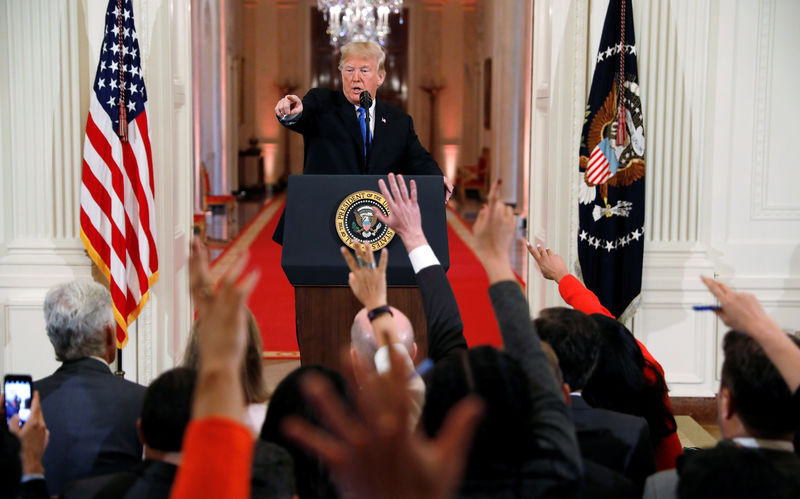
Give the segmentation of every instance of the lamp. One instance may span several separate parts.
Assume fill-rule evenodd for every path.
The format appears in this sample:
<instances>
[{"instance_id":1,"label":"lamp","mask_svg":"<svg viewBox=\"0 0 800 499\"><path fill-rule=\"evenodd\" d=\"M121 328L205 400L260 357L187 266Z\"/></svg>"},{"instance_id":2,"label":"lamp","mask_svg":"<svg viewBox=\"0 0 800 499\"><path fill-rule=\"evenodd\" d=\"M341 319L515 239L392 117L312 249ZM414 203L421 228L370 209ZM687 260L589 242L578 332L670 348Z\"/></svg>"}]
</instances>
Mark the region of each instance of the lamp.
<instances>
[{"instance_id":1,"label":"lamp","mask_svg":"<svg viewBox=\"0 0 800 499\"><path fill-rule=\"evenodd\" d=\"M330 42L332 46L337 47L352 41L375 41L385 46L385 38L389 33L389 13L399 14L404 0L318 0L318 9L323 12L324 17L328 24L327 32L330 36Z\"/></svg>"}]
</instances>

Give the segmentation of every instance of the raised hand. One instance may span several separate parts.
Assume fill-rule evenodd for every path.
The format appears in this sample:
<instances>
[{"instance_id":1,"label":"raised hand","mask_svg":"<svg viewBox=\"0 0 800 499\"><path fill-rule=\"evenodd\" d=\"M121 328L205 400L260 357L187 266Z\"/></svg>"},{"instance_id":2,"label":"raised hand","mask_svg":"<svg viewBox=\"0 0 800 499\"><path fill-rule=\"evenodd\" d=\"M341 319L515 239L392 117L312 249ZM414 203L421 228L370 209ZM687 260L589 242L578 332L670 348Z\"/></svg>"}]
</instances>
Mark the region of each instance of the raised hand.
<instances>
[{"instance_id":1,"label":"raised hand","mask_svg":"<svg viewBox=\"0 0 800 499\"><path fill-rule=\"evenodd\" d=\"M349 285L355 296L368 310L387 304L386 277L386 270L388 263L388 251L384 248L381 252L380 264L376 264L371 245L355 241L355 259L346 247L342 246L340 250L350 270L348 279Z\"/></svg>"},{"instance_id":2,"label":"raised hand","mask_svg":"<svg viewBox=\"0 0 800 499\"><path fill-rule=\"evenodd\" d=\"M750 335L759 343L770 360L778 370L788 385L790 391L794 392L800 389L800 348L780 327L775 321L768 316L755 296L747 293L736 292L724 284L704 276L700 276L703 282L717 299L722 309L715 312L724 323L733 329Z\"/></svg>"},{"instance_id":3,"label":"raised hand","mask_svg":"<svg viewBox=\"0 0 800 499\"><path fill-rule=\"evenodd\" d=\"M753 335L758 333L764 326L777 325L766 313L756 297L752 294L737 292L720 282L705 276L700 276L703 282L720 303L721 309L715 313L725 324L733 329Z\"/></svg>"},{"instance_id":4,"label":"raised hand","mask_svg":"<svg viewBox=\"0 0 800 499\"><path fill-rule=\"evenodd\" d=\"M328 431L317 428L298 418L287 419L283 429L287 435L318 456L332 471L347 492L356 498L401 498L410 497L426 499L451 497L460 481L471 441L482 412L482 403L474 397L464 399L451 410L437 438L430 440L411 430L407 424L410 406L407 390L407 375L397 351L390 349L391 371L383 375L362 371L358 377L364 381L357 393L358 416L349 413L325 378L309 375L303 383L303 392L316 409Z\"/></svg>"},{"instance_id":5,"label":"raised hand","mask_svg":"<svg viewBox=\"0 0 800 499\"><path fill-rule=\"evenodd\" d=\"M210 272L209 261L207 248L202 244L198 238L194 237L191 241L191 249L189 263L189 268L190 294L195 307L199 313L203 306L214 293L214 286L213 279Z\"/></svg>"},{"instance_id":6,"label":"raised hand","mask_svg":"<svg viewBox=\"0 0 800 499\"><path fill-rule=\"evenodd\" d=\"M511 207L504 204L499 198L499 187L502 181L498 179L491 188L487 202L481 209L473 228L475 239L475 252L483 264L491 284L500 280L514 279L510 257L511 246L515 238L517 227L516 217Z\"/></svg>"},{"instance_id":7,"label":"raised hand","mask_svg":"<svg viewBox=\"0 0 800 499\"><path fill-rule=\"evenodd\" d=\"M279 100L275 107L276 116L280 118L284 118L287 116L302 113L303 109L302 101L297 95L287 95Z\"/></svg>"},{"instance_id":8,"label":"raised hand","mask_svg":"<svg viewBox=\"0 0 800 499\"><path fill-rule=\"evenodd\" d=\"M252 271L242 277L248 261L247 254L234 263L223 278L219 290L199 293L197 307L199 315L196 332L197 336L199 363L198 380L193 407L193 418L199 418L215 415L241 420L245 410L244 396L240 380L240 371L246 346L247 326L245 306L248 298L259 277L258 271ZM193 242L190 258L190 274L203 271L203 254L194 250L200 247Z\"/></svg>"},{"instance_id":9,"label":"raised hand","mask_svg":"<svg viewBox=\"0 0 800 499\"><path fill-rule=\"evenodd\" d=\"M526 241L526 245L529 252L536 262L543 277L547 279L552 280L559 283L562 278L568 274L567 268L561 256L553 252L548 248L543 248L539 245L534 246L530 241Z\"/></svg>"},{"instance_id":10,"label":"raised hand","mask_svg":"<svg viewBox=\"0 0 800 499\"><path fill-rule=\"evenodd\" d=\"M414 180L410 180L410 190L406 186L403 176L389 173L386 183L382 178L378 182L380 191L386 200L389 207L390 216L384 216L380 209L372 209L377 218L394 230L401 237L408 252L410 252L417 247L428 244L423 232L416 185Z\"/></svg>"}]
</instances>

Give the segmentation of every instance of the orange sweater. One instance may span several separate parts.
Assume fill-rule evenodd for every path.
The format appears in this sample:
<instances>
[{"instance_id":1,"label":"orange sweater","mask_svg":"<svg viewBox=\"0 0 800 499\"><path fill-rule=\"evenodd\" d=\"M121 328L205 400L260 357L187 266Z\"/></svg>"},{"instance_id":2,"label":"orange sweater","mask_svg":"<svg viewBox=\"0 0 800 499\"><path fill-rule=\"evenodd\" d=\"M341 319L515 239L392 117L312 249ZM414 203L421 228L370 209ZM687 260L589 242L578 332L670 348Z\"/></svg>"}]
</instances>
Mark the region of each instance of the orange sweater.
<instances>
[{"instance_id":1,"label":"orange sweater","mask_svg":"<svg viewBox=\"0 0 800 499\"><path fill-rule=\"evenodd\" d=\"M170 495L171 499L194 499L200 497L223 497L229 499L249 499L252 459L254 442L252 434L246 426L227 418L211 417L191 421L185 432L182 451L182 459Z\"/></svg>"},{"instance_id":2,"label":"orange sweater","mask_svg":"<svg viewBox=\"0 0 800 499\"><path fill-rule=\"evenodd\" d=\"M574 276L568 274L559 283L559 291L562 297L570 306L587 314L599 313L614 318L612 314L602 305L596 295L589 290ZM657 470L661 471L675 468L676 460L683 449L676 431L660 441L654 450ZM663 377L664 372L662 367L641 342L637 338L637 342L645 359L653 365ZM655 381L654 375L651 370L645 369L645 378L651 383ZM668 394L665 394L665 404L671 411L671 404Z\"/></svg>"}]
</instances>

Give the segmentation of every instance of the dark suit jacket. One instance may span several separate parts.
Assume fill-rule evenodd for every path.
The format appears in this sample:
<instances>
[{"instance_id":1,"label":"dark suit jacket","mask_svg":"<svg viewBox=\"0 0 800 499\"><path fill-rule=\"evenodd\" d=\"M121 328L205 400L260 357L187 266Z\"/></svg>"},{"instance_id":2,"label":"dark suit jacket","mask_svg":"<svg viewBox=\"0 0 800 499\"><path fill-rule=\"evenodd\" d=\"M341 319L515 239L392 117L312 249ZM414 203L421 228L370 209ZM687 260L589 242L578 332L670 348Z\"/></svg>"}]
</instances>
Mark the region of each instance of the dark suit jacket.
<instances>
[{"instance_id":1,"label":"dark suit jacket","mask_svg":"<svg viewBox=\"0 0 800 499\"><path fill-rule=\"evenodd\" d=\"M441 171L431 155L421 145L415 132L412 118L402 111L377 99L375 105L374 139L366 163L364 157L364 145L354 106L345 97L341 91L324 88L313 88L303 98L303 112L295 122L285 125L290 129L302 134L304 138L304 174L359 174L384 175L390 172L419 175L442 175Z\"/></svg>"},{"instance_id":2,"label":"dark suit jacket","mask_svg":"<svg viewBox=\"0 0 800 499\"><path fill-rule=\"evenodd\" d=\"M136 421L140 414L145 390L142 386L115 376L103 362L90 358L83 358L78 360L66 362L53 374L34 383L34 389L39 391L44 419L50 432L49 442L43 458L48 488L52 495L58 495L66 484L77 479L126 470L140 462L142 458L142 449L136 430Z\"/></svg>"},{"instance_id":3,"label":"dark suit jacket","mask_svg":"<svg viewBox=\"0 0 800 499\"><path fill-rule=\"evenodd\" d=\"M643 488L646 478L656 471L654 453L651 443L647 422L643 418L608 410L593 408L586 403L582 397L573 395L571 399L571 412L582 456L587 459L621 473L632 481L640 493Z\"/></svg>"},{"instance_id":4,"label":"dark suit jacket","mask_svg":"<svg viewBox=\"0 0 800 499\"><path fill-rule=\"evenodd\" d=\"M421 294L427 325L428 357L435 363L456 350L467 349L467 344L463 334L463 324L457 302L448 279L441 265L434 265L422 269L415 276Z\"/></svg>"},{"instance_id":5,"label":"dark suit jacket","mask_svg":"<svg viewBox=\"0 0 800 499\"><path fill-rule=\"evenodd\" d=\"M584 469L583 480L583 487L581 497L584 499L634 499L639 497L635 484L621 474L607 467L600 465L589 460L583 460Z\"/></svg>"},{"instance_id":6,"label":"dark suit jacket","mask_svg":"<svg viewBox=\"0 0 800 499\"><path fill-rule=\"evenodd\" d=\"M145 460L139 465L127 471L88 478L73 482L63 490L60 497L64 499L103 499L132 498L167 499L178 467L169 463L153 460Z\"/></svg>"},{"instance_id":7,"label":"dark suit jacket","mask_svg":"<svg viewBox=\"0 0 800 499\"><path fill-rule=\"evenodd\" d=\"M800 457L789 451L771 449L738 447L729 440L722 440L714 447L683 455L678 458L677 469L669 470L658 473L649 478L643 498L650 499L703 498L713 497L734 498L767 497L771 499L795 498L800 497Z\"/></svg>"},{"instance_id":8,"label":"dark suit jacket","mask_svg":"<svg viewBox=\"0 0 800 499\"><path fill-rule=\"evenodd\" d=\"M440 168L428 151L421 145L415 132L412 118L401 110L385 103L378 99L375 103L374 136L366 161L364 155L364 144L354 106L349 102L341 91L324 88L313 88L303 98L303 113L291 124L283 122L284 126L303 135L304 143L304 174L351 174L385 175L389 173L397 173L411 175L442 175ZM284 213L282 214L273 236L273 241L283 244Z\"/></svg>"}]
</instances>

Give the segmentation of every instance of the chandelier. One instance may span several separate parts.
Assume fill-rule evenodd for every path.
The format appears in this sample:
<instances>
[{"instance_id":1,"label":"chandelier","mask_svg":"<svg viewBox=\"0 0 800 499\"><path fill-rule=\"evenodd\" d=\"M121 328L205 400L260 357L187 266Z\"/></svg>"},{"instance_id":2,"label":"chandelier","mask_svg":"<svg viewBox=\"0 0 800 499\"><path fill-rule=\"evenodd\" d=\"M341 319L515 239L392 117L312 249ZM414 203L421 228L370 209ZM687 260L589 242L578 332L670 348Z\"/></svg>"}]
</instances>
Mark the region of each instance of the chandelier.
<instances>
[{"instance_id":1,"label":"chandelier","mask_svg":"<svg viewBox=\"0 0 800 499\"><path fill-rule=\"evenodd\" d=\"M324 17L328 24L327 32L330 36L330 42L332 46L337 47L352 41L375 41L385 46L385 38L389 33L389 13L399 14L404 0L318 0L318 9L323 12Z\"/></svg>"}]
</instances>

